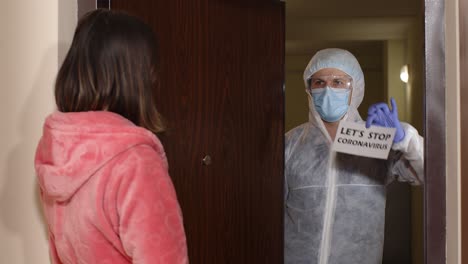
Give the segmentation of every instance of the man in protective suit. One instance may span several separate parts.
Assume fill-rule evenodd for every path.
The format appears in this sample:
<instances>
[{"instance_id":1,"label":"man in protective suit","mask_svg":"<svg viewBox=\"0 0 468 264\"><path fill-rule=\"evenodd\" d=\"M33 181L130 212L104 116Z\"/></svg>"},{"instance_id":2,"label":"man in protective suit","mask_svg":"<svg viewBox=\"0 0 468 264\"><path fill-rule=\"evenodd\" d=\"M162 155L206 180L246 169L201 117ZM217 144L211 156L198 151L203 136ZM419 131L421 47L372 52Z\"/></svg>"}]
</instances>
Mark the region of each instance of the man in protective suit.
<instances>
[{"instance_id":1,"label":"man in protective suit","mask_svg":"<svg viewBox=\"0 0 468 264\"><path fill-rule=\"evenodd\" d=\"M309 121L293 129L286 134L285 167L285 264L378 264L382 262L384 235L386 192L386 185L393 180L405 181L415 185L421 184L423 180L423 139L411 125L399 122L396 102L391 99L391 110L386 103L373 104L369 109L366 123L366 127L373 125L397 128L389 158L384 160L351 155L330 151L340 120L364 123L357 110L364 97L364 78L362 70L357 60L350 52L340 49L326 49L318 52L312 58L304 72L304 80L309 100Z\"/></svg>"}]
</instances>

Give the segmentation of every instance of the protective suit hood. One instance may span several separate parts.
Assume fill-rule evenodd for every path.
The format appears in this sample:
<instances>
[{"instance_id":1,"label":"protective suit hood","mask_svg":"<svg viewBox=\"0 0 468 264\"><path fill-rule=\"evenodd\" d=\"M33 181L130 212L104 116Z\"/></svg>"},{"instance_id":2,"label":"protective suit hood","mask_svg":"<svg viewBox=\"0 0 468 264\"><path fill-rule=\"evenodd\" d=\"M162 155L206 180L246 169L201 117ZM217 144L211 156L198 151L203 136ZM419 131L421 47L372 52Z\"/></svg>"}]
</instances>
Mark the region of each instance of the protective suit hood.
<instances>
[{"instance_id":1,"label":"protective suit hood","mask_svg":"<svg viewBox=\"0 0 468 264\"><path fill-rule=\"evenodd\" d=\"M325 128L320 116L316 110L311 96L308 91L308 79L315 73L322 69L329 68L336 68L346 73L352 77L352 96L350 105L347 113L342 120L361 121L362 119L357 110L363 99L364 95L364 89L365 85L363 72L357 59L349 52L342 49L331 48L327 49L321 50L314 55L308 64L304 72L303 77L304 82L309 101L309 122L317 124L325 133Z\"/></svg>"}]
</instances>

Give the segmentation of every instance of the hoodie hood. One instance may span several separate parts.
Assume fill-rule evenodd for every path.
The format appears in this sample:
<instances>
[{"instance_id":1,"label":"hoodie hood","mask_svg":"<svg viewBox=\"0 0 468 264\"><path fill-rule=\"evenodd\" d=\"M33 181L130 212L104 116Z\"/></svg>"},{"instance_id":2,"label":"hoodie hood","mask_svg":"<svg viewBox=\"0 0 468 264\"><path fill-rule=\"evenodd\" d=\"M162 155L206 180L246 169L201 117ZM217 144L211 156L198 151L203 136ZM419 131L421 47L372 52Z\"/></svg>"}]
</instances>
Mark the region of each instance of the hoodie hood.
<instances>
[{"instance_id":1,"label":"hoodie hood","mask_svg":"<svg viewBox=\"0 0 468 264\"><path fill-rule=\"evenodd\" d=\"M97 112L77 112L69 113L55 112L46 119L43 129L43 135L39 142L35 159L35 169L41 189L46 196L61 202L69 200L83 184L103 166L118 155L138 145L147 145L151 147L163 157L167 169L167 163L165 153L159 140L149 131L135 125L130 121L119 115L111 112L101 111Z\"/></svg>"},{"instance_id":2,"label":"hoodie hood","mask_svg":"<svg viewBox=\"0 0 468 264\"><path fill-rule=\"evenodd\" d=\"M352 77L352 96L349 108L347 113L342 120L348 120L358 122L362 120L357 110L363 99L364 95L364 89L365 85L363 72L355 56L348 51L341 49L331 48L318 51L312 58L305 69L303 77L305 85L306 93L308 94L309 108L309 121L319 126L323 130L324 134L328 136L322 120L315 108L312 97L308 91L308 79L315 73L322 69L329 68L333 68L338 69L346 73Z\"/></svg>"}]
</instances>

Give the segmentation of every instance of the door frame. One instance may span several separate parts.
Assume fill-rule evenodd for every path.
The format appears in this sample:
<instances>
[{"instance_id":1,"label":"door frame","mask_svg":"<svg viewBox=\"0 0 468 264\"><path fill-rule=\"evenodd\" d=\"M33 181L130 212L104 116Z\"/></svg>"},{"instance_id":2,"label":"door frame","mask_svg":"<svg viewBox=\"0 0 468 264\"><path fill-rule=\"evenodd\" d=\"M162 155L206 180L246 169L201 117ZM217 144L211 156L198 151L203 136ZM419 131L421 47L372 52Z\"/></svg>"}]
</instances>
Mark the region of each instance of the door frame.
<instances>
[{"instance_id":1,"label":"door frame","mask_svg":"<svg viewBox=\"0 0 468 264\"><path fill-rule=\"evenodd\" d=\"M445 147L446 131L446 120L445 115L446 111L445 98L445 0L425 0L425 10L424 19L425 23L424 66L425 83L424 88L425 100L424 117L425 163L424 208L424 263L429 264L440 264L446 262L446 151Z\"/></svg>"},{"instance_id":2,"label":"door frame","mask_svg":"<svg viewBox=\"0 0 468 264\"><path fill-rule=\"evenodd\" d=\"M445 0L424 0L424 24L425 31L424 58L424 98L425 106L424 110L425 166L424 205L424 259L426 264L441 264L446 262L446 160L445 142L446 134L445 130L446 124L445 114L446 110L445 97ZM77 0L77 12L79 17L88 11L97 8L109 8L110 0Z\"/></svg>"},{"instance_id":3,"label":"door frame","mask_svg":"<svg viewBox=\"0 0 468 264\"><path fill-rule=\"evenodd\" d=\"M463 201L467 201L468 193L468 139L462 135L467 135L468 131L468 105L465 100L468 100L468 82L461 76L468 71L468 22L468 0L459 0L458 12L459 16L458 20L459 26L459 52L460 66L459 70L460 78L460 96L459 100L460 108L460 137L461 145L460 150L461 176L460 174L461 182L460 191L461 189L461 247L459 247L461 251L461 263L464 263L468 261L468 229L467 225L468 213L468 202Z\"/></svg>"}]
</instances>

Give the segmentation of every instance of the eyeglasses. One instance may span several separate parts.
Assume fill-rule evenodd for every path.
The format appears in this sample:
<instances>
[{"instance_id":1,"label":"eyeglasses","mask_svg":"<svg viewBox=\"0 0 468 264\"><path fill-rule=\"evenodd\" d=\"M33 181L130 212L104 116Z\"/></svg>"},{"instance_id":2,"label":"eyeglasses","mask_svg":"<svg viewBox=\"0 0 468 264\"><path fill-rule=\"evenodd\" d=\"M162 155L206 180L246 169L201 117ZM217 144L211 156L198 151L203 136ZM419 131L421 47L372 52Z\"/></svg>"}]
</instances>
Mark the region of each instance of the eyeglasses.
<instances>
[{"instance_id":1,"label":"eyeglasses","mask_svg":"<svg viewBox=\"0 0 468 264\"><path fill-rule=\"evenodd\" d=\"M308 82L309 84L310 89L315 89L328 87L342 89L350 89L351 87L352 82L352 78L348 76L338 76L328 75L326 76L317 76L309 78Z\"/></svg>"}]
</instances>

